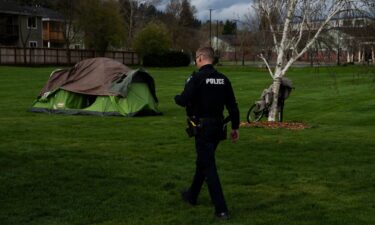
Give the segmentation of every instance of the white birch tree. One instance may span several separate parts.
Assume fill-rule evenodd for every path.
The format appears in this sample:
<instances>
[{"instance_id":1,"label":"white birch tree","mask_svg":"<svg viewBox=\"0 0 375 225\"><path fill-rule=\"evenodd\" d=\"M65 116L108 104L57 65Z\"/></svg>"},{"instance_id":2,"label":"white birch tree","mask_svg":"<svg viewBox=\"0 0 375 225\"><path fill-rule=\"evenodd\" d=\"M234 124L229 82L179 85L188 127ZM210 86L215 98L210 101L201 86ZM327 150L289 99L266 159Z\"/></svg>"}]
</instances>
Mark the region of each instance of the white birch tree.
<instances>
[{"instance_id":1,"label":"white birch tree","mask_svg":"<svg viewBox=\"0 0 375 225\"><path fill-rule=\"evenodd\" d=\"M268 119L268 121L276 121L278 97L281 80L294 62L306 53L325 29L329 26L332 19L342 11L349 4L353 3L358 5L360 1L350 0L255 0L254 8L259 12L261 16L267 20L270 32L273 40L274 50L277 56L276 61L275 68L272 69L268 60L262 54L258 56L264 61L273 80L273 100ZM274 22L275 14L279 21L276 23ZM287 52L291 52L287 60Z\"/></svg>"}]
</instances>

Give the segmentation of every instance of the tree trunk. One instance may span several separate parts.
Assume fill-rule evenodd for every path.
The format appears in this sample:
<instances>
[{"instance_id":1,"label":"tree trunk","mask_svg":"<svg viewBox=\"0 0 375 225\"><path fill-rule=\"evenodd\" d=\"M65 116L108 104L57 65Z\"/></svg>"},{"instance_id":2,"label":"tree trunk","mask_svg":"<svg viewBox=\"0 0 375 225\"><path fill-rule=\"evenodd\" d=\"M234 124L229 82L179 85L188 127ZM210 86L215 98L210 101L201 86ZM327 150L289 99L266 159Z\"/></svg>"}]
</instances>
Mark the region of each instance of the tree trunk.
<instances>
[{"instance_id":1,"label":"tree trunk","mask_svg":"<svg viewBox=\"0 0 375 225\"><path fill-rule=\"evenodd\" d=\"M350 60L350 53L351 52L347 51L347 63L348 63L352 62Z\"/></svg>"},{"instance_id":2,"label":"tree trunk","mask_svg":"<svg viewBox=\"0 0 375 225\"><path fill-rule=\"evenodd\" d=\"M361 63L361 50L359 50L358 53L358 63Z\"/></svg>"},{"instance_id":3,"label":"tree trunk","mask_svg":"<svg viewBox=\"0 0 375 225\"><path fill-rule=\"evenodd\" d=\"M280 87L281 81L281 77L276 77L273 82L273 88L272 86L273 94L273 98L272 103L269 114L268 121L273 122L275 122L277 117L278 111L278 98Z\"/></svg>"},{"instance_id":4,"label":"tree trunk","mask_svg":"<svg viewBox=\"0 0 375 225\"><path fill-rule=\"evenodd\" d=\"M23 45L23 52L24 64L27 64L27 50L25 45Z\"/></svg>"},{"instance_id":5,"label":"tree trunk","mask_svg":"<svg viewBox=\"0 0 375 225\"><path fill-rule=\"evenodd\" d=\"M129 25L128 36L127 45L129 46L126 46L130 49L131 44L133 35L133 25L134 21L133 23L134 11L134 6L132 1L129 1L130 7Z\"/></svg>"},{"instance_id":6,"label":"tree trunk","mask_svg":"<svg viewBox=\"0 0 375 225\"><path fill-rule=\"evenodd\" d=\"M69 45L66 49L67 60L67 64L70 65L71 65L71 51Z\"/></svg>"}]
</instances>

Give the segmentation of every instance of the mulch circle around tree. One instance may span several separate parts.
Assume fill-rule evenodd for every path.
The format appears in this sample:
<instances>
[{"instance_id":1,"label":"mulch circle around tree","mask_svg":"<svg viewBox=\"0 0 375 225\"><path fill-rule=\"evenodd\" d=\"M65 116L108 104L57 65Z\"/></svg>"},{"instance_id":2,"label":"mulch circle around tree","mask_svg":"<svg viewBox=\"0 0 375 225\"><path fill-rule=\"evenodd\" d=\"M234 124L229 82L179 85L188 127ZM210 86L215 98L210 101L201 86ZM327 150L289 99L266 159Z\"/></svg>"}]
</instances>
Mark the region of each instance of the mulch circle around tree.
<instances>
[{"instance_id":1,"label":"mulch circle around tree","mask_svg":"<svg viewBox=\"0 0 375 225\"><path fill-rule=\"evenodd\" d=\"M240 127L248 128L249 127L261 128L276 129L282 128L286 129L295 130L301 130L306 129L312 127L304 123L298 122L270 122L266 121L264 122L252 122L250 123L246 122L242 122L240 123Z\"/></svg>"}]
</instances>

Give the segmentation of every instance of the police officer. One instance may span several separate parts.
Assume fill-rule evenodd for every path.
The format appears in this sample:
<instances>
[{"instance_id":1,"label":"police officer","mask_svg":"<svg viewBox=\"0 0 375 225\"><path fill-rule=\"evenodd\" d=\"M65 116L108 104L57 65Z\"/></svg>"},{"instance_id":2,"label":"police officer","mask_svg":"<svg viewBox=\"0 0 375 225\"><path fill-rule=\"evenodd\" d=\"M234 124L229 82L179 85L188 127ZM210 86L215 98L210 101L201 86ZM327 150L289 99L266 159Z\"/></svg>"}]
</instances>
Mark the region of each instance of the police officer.
<instances>
[{"instance_id":1,"label":"police officer","mask_svg":"<svg viewBox=\"0 0 375 225\"><path fill-rule=\"evenodd\" d=\"M224 197L216 167L215 158L215 151L220 141L226 133L223 129L224 123L223 112L225 106L228 110L232 128L231 135L232 142L236 142L239 137L239 112L231 84L227 77L217 71L213 66L214 56L214 50L210 47L202 47L196 51L196 65L199 71L193 74L186 82L183 92L175 97L176 104L186 108L189 120L197 128L197 132L195 136L195 144L197 156L195 174L191 186L181 194L184 201L192 205L196 205L198 196L204 181L207 183L212 202L215 206L215 214L217 218L224 219L229 219L227 206Z\"/></svg>"}]
</instances>

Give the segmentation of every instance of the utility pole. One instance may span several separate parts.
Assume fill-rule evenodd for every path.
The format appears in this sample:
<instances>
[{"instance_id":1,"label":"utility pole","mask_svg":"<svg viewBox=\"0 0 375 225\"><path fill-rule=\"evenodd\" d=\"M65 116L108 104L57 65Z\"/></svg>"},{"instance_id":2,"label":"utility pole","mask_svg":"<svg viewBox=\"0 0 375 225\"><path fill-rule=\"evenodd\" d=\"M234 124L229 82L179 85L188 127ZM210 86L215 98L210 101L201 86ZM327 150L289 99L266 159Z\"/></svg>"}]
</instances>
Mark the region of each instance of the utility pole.
<instances>
[{"instance_id":1,"label":"utility pole","mask_svg":"<svg viewBox=\"0 0 375 225\"><path fill-rule=\"evenodd\" d=\"M213 9L209 9L210 13L209 25L209 29L210 35L209 36L210 40L209 41L210 47L212 47L212 42L211 44L212 40L212 28L211 17L211 13Z\"/></svg>"},{"instance_id":2,"label":"utility pole","mask_svg":"<svg viewBox=\"0 0 375 225\"><path fill-rule=\"evenodd\" d=\"M235 29L235 40L234 45L235 53L234 58L235 56L235 62L237 66L237 48L236 46L238 41L237 28L237 24L238 20L236 19L234 19L236 31Z\"/></svg>"},{"instance_id":3,"label":"utility pole","mask_svg":"<svg viewBox=\"0 0 375 225\"><path fill-rule=\"evenodd\" d=\"M339 66L341 64L340 61L340 44L341 40L340 35L341 30L340 29L340 18L339 16L337 23L338 21L337 37L337 65Z\"/></svg>"},{"instance_id":4,"label":"utility pole","mask_svg":"<svg viewBox=\"0 0 375 225\"><path fill-rule=\"evenodd\" d=\"M216 29L216 47L217 55L219 55L218 41L219 31L219 20L217 20Z\"/></svg>"}]
</instances>

